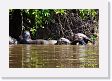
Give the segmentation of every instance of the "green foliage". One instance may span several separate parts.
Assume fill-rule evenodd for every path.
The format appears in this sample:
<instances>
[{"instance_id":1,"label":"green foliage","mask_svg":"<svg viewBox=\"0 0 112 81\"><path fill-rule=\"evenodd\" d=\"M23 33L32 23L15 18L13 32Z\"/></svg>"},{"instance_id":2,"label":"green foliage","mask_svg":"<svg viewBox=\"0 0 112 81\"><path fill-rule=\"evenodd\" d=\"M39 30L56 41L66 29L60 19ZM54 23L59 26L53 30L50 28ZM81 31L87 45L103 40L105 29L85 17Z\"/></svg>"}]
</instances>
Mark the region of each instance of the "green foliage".
<instances>
[{"instance_id":1,"label":"green foliage","mask_svg":"<svg viewBox=\"0 0 112 81\"><path fill-rule=\"evenodd\" d=\"M65 19L67 18L64 18L63 17L63 16L69 18L69 17L63 15L67 14L69 16L70 13L67 13L72 11L73 10L61 9L19 9L21 12L22 17L24 13L27 19L28 18L29 18L31 22L30 24L31 24L28 30L30 30L32 35L33 35L34 38L36 35L36 33L39 28L43 28L43 29L47 26L53 22L54 22L54 24L59 25L57 24L55 24L59 22L58 21L57 19L57 22L55 23L55 21L56 21L54 17L58 17L61 16L60 18L63 18L62 23L63 23L64 20ZM93 9L78 9L74 10L77 11L74 13L78 13L79 19L80 21L80 19L84 20L88 20L88 19L92 20L96 19L96 17L98 14L97 10L98 11L99 10ZM9 11L9 15L11 15L13 13L15 9L10 9ZM56 35L54 34L53 33L52 37L50 37L49 36L47 37L51 38ZM93 35L92 37L93 41L95 38ZM72 22L74 20L70 20L73 24L75 22ZM76 19L77 21L77 16ZM64 25L66 24L62 24ZM49 35L51 36L51 34Z\"/></svg>"},{"instance_id":2,"label":"green foliage","mask_svg":"<svg viewBox=\"0 0 112 81\"><path fill-rule=\"evenodd\" d=\"M96 18L97 12L97 10L93 9L79 9L79 13L80 17L84 20L90 17L93 19L95 16Z\"/></svg>"},{"instance_id":3,"label":"green foliage","mask_svg":"<svg viewBox=\"0 0 112 81\"><path fill-rule=\"evenodd\" d=\"M65 10L63 9L56 9L54 10L56 14L59 14L64 15L65 14Z\"/></svg>"},{"instance_id":4,"label":"green foliage","mask_svg":"<svg viewBox=\"0 0 112 81\"><path fill-rule=\"evenodd\" d=\"M96 41L97 37L97 36L98 35L94 34L90 36L92 37L90 38L94 43Z\"/></svg>"},{"instance_id":5,"label":"green foliage","mask_svg":"<svg viewBox=\"0 0 112 81\"><path fill-rule=\"evenodd\" d=\"M35 35L37 29L40 28L45 28L44 25L50 23L50 20L52 20L52 14L61 14L61 15L65 14L65 10L63 9L21 9L21 12L25 12L30 19L31 17L36 18L34 20L34 24L32 26L30 30L33 36ZM10 10L10 12L14 11L12 10L14 9Z\"/></svg>"},{"instance_id":6,"label":"green foliage","mask_svg":"<svg viewBox=\"0 0 112 81\"><path fill-rule=\"evenodd\" d=\"M34 21L35 25L34 23L33 26L30 30L33 36L35 35L37 29L40 28L44 28L44 25L50 23L50 20L52 20L52 14L61 14L61 15L65 14L65 10L63 9L25 9L21 11L25 11L25 13L26 13L28 17L34 17L35 19L35 23Z\"/></svg>"}]
</instances>

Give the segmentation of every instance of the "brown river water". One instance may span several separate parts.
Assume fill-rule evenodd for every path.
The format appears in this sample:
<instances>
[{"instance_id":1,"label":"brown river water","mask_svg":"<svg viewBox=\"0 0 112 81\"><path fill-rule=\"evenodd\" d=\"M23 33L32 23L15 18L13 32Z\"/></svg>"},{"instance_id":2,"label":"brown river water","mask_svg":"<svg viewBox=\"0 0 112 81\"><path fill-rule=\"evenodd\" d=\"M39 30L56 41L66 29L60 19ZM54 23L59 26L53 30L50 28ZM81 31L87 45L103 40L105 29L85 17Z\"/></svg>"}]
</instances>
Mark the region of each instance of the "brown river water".
<instances>
[{"instance_id":1,"label":"brown river water","mask_svg":"<svg viewBox=\"0 0 112 81\"><path fill-rule=\"evenodd\" d=\"M99 68L99 48L98 46L90 45L83 46L79 45L80 46L72 45L27 45L19 44L17 45L9 45L9 67L12 68Z\"/></svg>"}]
</instances>

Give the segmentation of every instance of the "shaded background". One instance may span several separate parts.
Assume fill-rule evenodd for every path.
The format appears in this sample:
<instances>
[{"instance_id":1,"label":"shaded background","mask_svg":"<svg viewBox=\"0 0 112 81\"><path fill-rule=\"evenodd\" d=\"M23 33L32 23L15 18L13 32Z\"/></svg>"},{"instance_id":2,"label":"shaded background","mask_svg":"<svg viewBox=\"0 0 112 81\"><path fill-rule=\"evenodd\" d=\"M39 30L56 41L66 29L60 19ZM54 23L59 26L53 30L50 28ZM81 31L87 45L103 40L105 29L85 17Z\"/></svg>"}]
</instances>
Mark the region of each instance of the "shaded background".
<instances>
[{"instance_id":1,"label":"shaded background","mask_svg":"<svg viewBox=\"0 0 112 81\"><path fill-rule=\"evenodd\" d=\"M86 35L91 38L95 38L91 35L96 34L98 35L99 23L99 10L97 9L10 9L9 12L9 35L14 38L18 40L19 42L19 37L24 30L26 30L30 31L32 39L54 39L56 40L60 38L61 37L67 38L72 41L73 41L72 36L77 33L82 33Z\"/></svg>"}]
</instances>

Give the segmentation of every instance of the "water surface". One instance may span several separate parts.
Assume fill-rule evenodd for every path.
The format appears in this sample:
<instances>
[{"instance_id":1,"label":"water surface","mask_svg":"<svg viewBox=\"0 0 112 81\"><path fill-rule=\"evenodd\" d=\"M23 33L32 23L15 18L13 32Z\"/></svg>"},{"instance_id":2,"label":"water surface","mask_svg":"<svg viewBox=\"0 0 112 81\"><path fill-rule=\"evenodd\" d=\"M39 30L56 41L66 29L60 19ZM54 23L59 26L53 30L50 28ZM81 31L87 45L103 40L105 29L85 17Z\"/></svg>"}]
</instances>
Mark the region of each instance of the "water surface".
<instances>
[{"instance_id":1,"label":"water surface","mask_svg":"<svg viewBox=\"0 0 112 81\"><path fill-rule=\"evenodd\" d=\"M84 46L68 45L25 45L20 44L16 45L9 45L9 67L12 68L98 68L99 66L99 49L98 51L99 47L98 46L90 45Z\"/></svg>"}]
</instances>

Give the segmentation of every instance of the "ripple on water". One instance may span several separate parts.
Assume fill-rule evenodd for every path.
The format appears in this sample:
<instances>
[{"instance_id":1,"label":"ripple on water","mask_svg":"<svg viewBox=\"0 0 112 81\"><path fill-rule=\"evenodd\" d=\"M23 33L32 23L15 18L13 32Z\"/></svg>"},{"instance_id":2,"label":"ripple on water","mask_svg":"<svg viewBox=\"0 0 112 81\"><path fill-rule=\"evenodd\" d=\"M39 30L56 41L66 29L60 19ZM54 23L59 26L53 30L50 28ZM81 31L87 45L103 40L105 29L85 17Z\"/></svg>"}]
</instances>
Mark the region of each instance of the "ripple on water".
<instances>
[{"instance_id":1,"label":"ripple on water","mask_svg":"<svg viewBox=\"0 0 112 81\"><path fill-rule=\"evenodd\" d=\"M17 44L19 45L9 45L9 67L12 68L98 68L99 66L99 52L98 48L100 47L91 45L84 46L68 45L25 45L19 44L21 45Z\"/></svg>"}]
</instances>

